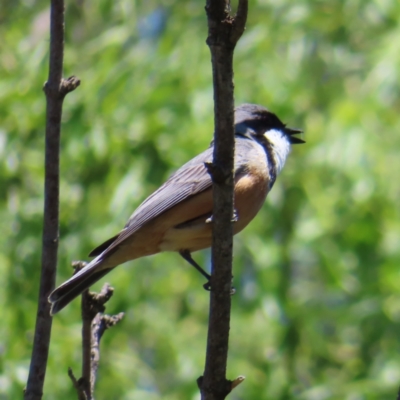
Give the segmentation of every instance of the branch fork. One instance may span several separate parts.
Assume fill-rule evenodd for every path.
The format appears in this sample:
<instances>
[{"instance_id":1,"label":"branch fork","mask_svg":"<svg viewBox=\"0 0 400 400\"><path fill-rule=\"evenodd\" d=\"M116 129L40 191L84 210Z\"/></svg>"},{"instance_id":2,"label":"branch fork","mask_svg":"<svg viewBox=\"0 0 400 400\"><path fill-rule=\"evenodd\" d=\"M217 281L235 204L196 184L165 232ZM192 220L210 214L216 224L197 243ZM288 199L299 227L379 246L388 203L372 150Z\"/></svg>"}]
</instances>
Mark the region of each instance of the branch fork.
<instances>
[{"instance_id":1,"label":"branch fork","mask_svg":"<svg viewBox=\"0 0 400 400\"><path fill-rule=\"evenodd\" d=\"M115 290L106 282L99 293L95 293L88 290L82 293L81 311L83 324L82 329L82 378L76 379L70 368L68 373L77 392L78 400L94 400L94 390L100 358L100 341L105 331L120 322L124 316L122 312L116 315L108 315L104 314L105 308L105 304L112 296ZM72 263L76 273L87 264L81 261L77 261Z\"/></svg>"}]
</instances>

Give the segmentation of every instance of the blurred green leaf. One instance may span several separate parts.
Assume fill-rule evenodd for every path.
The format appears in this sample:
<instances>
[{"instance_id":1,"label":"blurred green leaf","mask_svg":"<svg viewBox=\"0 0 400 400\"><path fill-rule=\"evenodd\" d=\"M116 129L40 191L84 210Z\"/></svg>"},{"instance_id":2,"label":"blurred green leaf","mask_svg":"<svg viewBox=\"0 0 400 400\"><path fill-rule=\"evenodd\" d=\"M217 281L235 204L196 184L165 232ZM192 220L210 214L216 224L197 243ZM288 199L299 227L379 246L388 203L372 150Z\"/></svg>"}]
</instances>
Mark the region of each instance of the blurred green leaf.
<instances>
[{"instance_id":1,"label":"blurred green leaf","mask_svg":"<svg viewBox=\"0 0 400 400\"><path fill-rule=\"evenodd\" d=\"M245 375L247 380L230 395L232 399L374 400L394 399L400 382L399 332L400 314L400 258L399 119L400 97L399 4L396 0L271 2L251 0L248 25L235 54L236 101L261 103L277 113L286 124L304 129L306 145L295 147L263 209L247 229L235 238L233 313L228 377ZM205 41L207 32L204 5L196 1L100 2L83 1L67 4L66 23L65 76L77 75L83 84L65 99L63 116L60 245L58 283L71 275L70 261L84 258L92 248L119 231L136 206L182 164L207 147L213 134L213 106L210 57ZM0 10L0 212L0 271L2 322L0 329L0 398L20 398L29 366L39 278L43 197L43 161L45 100L41 89L47 75L48 39L48 2L41 1L16 3L5 1ZM203 280L176 254L162 254L123 265L105 279L116 288L107 312L127 312L123 322L103 336L97 399L198 399L196 380L203 372L208 313L208 295L201 287ZM45 395L46 399L70 399L75 397L66 369L80 370L80 327L78 300L55 317ZM209 266L209 251L194 255L202 265Z\"/></svg>"}]
</instances>

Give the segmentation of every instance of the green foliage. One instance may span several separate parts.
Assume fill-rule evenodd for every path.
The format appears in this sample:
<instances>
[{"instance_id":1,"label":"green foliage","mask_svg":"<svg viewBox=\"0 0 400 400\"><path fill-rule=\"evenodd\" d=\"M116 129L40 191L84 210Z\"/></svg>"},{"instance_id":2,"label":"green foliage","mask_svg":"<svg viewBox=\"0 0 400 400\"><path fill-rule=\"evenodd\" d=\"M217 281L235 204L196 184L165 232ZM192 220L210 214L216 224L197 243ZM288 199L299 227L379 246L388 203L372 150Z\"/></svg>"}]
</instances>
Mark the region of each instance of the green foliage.
<instances>
[{"instance_id":1,"label":"green foliage","mask_svg":"<svg viewBox=\"0 0 400 400\"><path fill-rule=\"evenodd\" d=\"M399 332L400 324L400 292L399 129L400 4L396 0L271 2L251 0L247 29L235 53L236 103L253 102L266 105L291 126L304 128L307 145L295 147L269 198L254 222L235 239L234 282L238 292L234 295L228 376L245 375L248 379L231 394L231 399L347 399L394 399L400 382ZM78 75L83 84L65 99L62 136L61 222L58 283L71 276L70 260L84 259L90 250L120 229L137 205L166 179L173 170L209 145L213 132L211 68L206 39L204 4L195 0L145 2L100 0L67 3L66 24L65 76ZM0 243L0 303L2 319L0 326L0 399L19 398L27 376L36 309L40 261L43 196L43 161L45 100L40 88L47 77L48 47L48 3L44 1L6 2L0 10L0 228L3 233ZM96 399L173 400L198 399L195 380L203 372L209 298L201 286L203 279L176 254L161 254L121 266L106 278L116 289L107 312L126 311L125 321L104 335ZM75 399L66 371L70 365L79 376L80 360L80 329L78 300L55 317L44 399ZM208 251L194 255L203 265L210 264Z\"/></svg>"}]
</instances>

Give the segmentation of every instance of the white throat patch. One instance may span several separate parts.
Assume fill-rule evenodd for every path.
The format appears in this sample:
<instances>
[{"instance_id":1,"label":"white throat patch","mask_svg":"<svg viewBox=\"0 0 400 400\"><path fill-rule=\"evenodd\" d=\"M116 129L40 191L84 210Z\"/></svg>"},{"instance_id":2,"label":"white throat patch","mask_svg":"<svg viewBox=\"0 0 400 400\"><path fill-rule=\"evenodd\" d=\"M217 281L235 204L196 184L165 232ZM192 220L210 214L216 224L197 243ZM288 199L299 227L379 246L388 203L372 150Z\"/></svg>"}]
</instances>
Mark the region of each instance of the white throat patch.
<instances>
[{"instance_id":1,"label":"white throat patch","mask_svg":"<svg viewBox=\"0 0 400 400\"><path fill-rule=\"evenodd\" d=\"M287 136L282 130L274 129L270 129L264 133L264 135L270 143L273 149L273 156L275 160L276 164L277 174L279 174L282 169L284 165L291 148L290 142Z\"/></svg>"}]
</instances>

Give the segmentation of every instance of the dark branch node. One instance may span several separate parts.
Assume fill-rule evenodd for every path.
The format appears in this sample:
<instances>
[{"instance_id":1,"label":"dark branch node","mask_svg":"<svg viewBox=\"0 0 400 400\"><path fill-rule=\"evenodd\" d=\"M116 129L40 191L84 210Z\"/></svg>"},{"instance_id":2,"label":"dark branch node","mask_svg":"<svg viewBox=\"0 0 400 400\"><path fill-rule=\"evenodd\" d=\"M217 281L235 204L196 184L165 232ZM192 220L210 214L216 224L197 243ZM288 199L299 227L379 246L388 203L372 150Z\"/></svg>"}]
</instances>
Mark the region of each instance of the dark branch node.
<instances>
[{"instance_id":1,"label":"dark branch node","mask_svg":"<svg viewBox=\"0 0 400 400\"><path fill-rule=\"evenodd\" d=\"M58 91L57 88L51 87L54 86L50 84L49 81L46 81L43 86L43 91L45 92L46 96L57 95Z\"/></svg>"},{"instance_id":2,"label":"dark branch node","mask_svg":"<svg viewBox=\"0 0 400 400\"><path fill-rule=\"evenodd\" d=\"M224 5L219 2L211 1L207 1L205 8L206 14L209 20L221 21L228 16L231 10L230 6L229 1L226 1Z\"/></svg>"},{"instance_id":3,"label":"dark branch node","mask_svg":"<svg viewBox=\"0 0 400 400\"><path fill-rule=\"evenodd\" d=\"M220 3L217 7L212 4L211 5L207 4L206 8L209 24L209 35L206 41L209 46L223 47L233 51L237 43L244 31L247 18L248 6L248 0L240 0L239 3L237 12L235 16L230 16L230 2L227 2L223 11L222 11Z\"/></svg>"},{"instance_id":4,"label":"dark branch node","mask_svg":"<svg viewBox=\"0 0 400 400\"><path fill-rule=\"evenodd\" d=\"M52 235L47 235L43 237L43 243L49 247L58 246L59 240L59 236L57 235L56 237Z\"/></svg>"},{"instance_id":5,"label":"dark branch node","mask_svg":"<svg viewBox=\"0 0 400 400\"><path fill-rule=\"evenodd\" d=\"M200 391L201 391L202 387L203 380L204 378L205 377L201 376L196 380L197 384L197 385Z\"/></svg>"},{"instance_id":6,"label":"dark branch node","mask_svg":"<svg viewBox=\"0 0 400 400\"><path fill-rule=\"evenodd\" d=\"M205 377L201 376L196 381L203 398L205 393L211 393L213 394L213 398L223 399L231 392L234 387L233 385L233 381L232 381L225 379L218 385L218 391L211 389L213 388L208 388L204 386L204 378Z\"/></svg>"},{"instance_id":7,"label":"dark branch node","mask_svg":"<svg viewBox=\"0 0 400 400\"><path fill-rule=\"evenodd\" d=\"M224 168L221 167L211 162L205 162L204 165L210 175L213 182L213 183L220 184L226 183L229 180L230 176L229 172L225 171Z\"/></svg>"},{"instance_id":8,"label":"dark branch node","mask_svg":"<svg viewBox=\"0 0 400 400\"><path fill-rule=\"evenodd\" d=\"M74 76L72 76L66 79L62 79L60 84L52 82L46 81L44 84L43 89L47 97L51 97L57 99L64 99L65 95L74 90L80 85L80 80Z\"/></svg>"},{"instance_id":9,"label":"dark branch node","mask_svg":"<svg viewBox=\"0 0 400 400\"><path fill-rule=\"evenodd\" d=\"M86 290L83 295L84 301L82 309L83 317L84 319L93 320L97 313L103 313L105 310L105 303L112 297L114 290L107 282L103 287L100 293L91 292Z\"/></svg>"},{"instance_id":10,"label":"dark branch node","mask_svg":"<svg viewBox=\"0 0 400 400\"><path fill-rule=\"evenodd\" d=\"M64 96L68 93L74 90L79 86L81 82L77 77L73 76L70 77L66 79L62 79L62 81L60 87L60 93Z\"/></svg>"}]
</instances>

